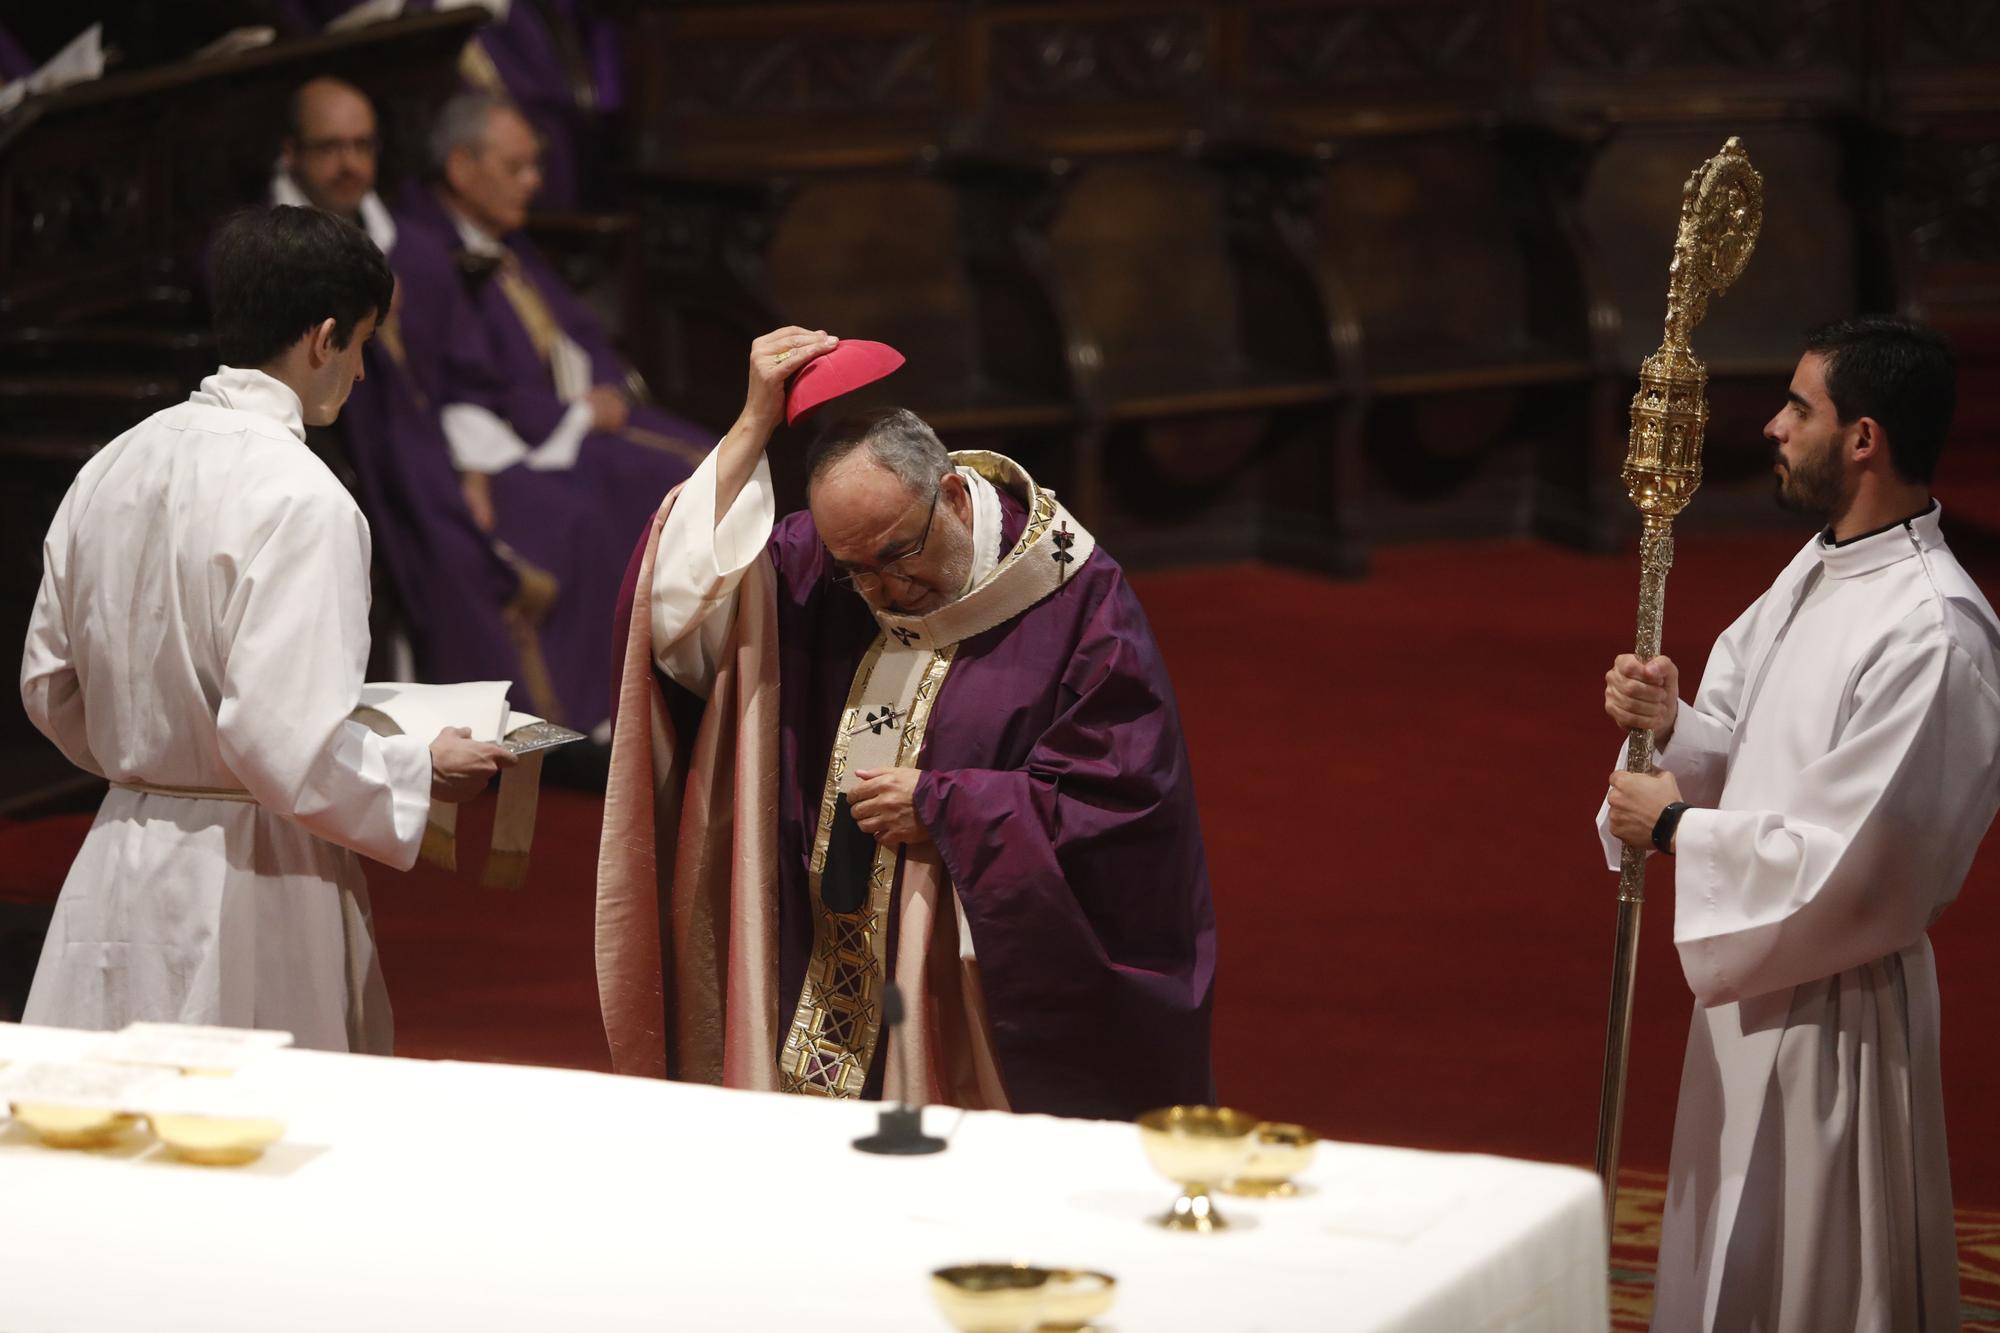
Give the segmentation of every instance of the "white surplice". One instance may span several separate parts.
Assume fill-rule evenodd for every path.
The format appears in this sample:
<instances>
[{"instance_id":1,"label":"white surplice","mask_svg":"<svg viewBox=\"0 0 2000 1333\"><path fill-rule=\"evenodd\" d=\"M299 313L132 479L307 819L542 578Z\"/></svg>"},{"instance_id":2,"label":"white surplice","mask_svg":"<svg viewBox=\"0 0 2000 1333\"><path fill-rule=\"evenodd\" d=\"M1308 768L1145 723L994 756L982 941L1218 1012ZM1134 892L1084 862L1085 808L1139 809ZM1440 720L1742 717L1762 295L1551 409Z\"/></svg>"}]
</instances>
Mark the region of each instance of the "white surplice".
<instances>
[{"instance_id":1,"label":"white surplice","mask_svg":"<svg viewBox=\"0 0 2000 1333\"><path fill-rule=\"evenodd\" d=\"M1938 987L1927 927L1956 895L2000 800L2000 621L1943 541L1936 505L1924 516L1836 547L1816 536L1714 646L1695 704L1683 706L1660 760L1692 806L1678 827L1673 939L1695 999L1676 1120L1652 1328L1810 1333L1958 1329L1959 1287L1941 1093ZM1614 870L1619 854L1600 810L1599 829Z\"/></svg>"},{"instance_id":2,"label":"white surplice","mask_svg":"<svg viewBox=\"0 0 2000 1333\"><path fill-rule=\"evenodd\" d=\"M403 869L415 862L429 805L429 738L377 736L352 719L368 654L370 531L351 497L306 446L298 396L265 373L224 367L185 403L161 411L108 445L81 469L44 542L44 574L24 649L21 686L26 713L76 765L122 785L247 792L251 801L141 792L113 786L64 884L24 1015L28 1023L95 1028L158 1020L289 1029L304 1046L387 1054L392 1032L357 851Z\"/></svg>"}]
</instances>

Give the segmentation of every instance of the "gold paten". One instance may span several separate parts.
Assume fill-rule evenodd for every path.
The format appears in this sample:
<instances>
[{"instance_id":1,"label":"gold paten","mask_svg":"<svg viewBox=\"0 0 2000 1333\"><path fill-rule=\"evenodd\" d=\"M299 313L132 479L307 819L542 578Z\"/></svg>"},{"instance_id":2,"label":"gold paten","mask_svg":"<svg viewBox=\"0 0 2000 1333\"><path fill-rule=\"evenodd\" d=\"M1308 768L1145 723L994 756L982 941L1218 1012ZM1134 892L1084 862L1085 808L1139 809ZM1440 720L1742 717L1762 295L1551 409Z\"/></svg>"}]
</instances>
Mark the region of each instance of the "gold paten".
<instances>
[{"instance_id":1,"label":"gold paten","mask_svg":"<svg viewBox=\"0 0 2000 1333\"><path fill-rule=\"evenodd\" d=\"M962 1333L1028 1333L1040 1324L1051 1273L1046 1269L1018 1263L989 1263L952 1266L933 1271L930 1284L934 1300L951 1324Z\"/></svg>"},{"instance_id":2,"label":"gold paten","mask_svg":"<svg viewBox=\"0 0 2000 1333\"><path fill-rule=\"evenodd\" d=\"M175 1156L190 1163L215 1166L243 1165L255 1160L284 1134L285 1124L279 1120L198 1114L148 1113L148 1118L153 1132Z\"/></svg>"},{"instance_id":3,"label":"gold paten","mask_svg":"<svg viewBox=\"0 0 2000 1333\"><path fill-rule=\"evenodd\" d=\"M45 1146L67 1149L87 1149L107 1147L116 1143L136 1122L135 1117L106 1108L82 1107L53 1103L18 1102L10 1105L12 1117L35 1132Z\"/></svg>"},{"instance_id":4,"label":"gold paten","mask_svg":"<svg viewBox=\"0 0 2000 1333\"><path fill-rule=\"evenodd\" d=\"M1754 249L1762 222L1762 180L1734 135L1685 184L1672 262L1663 343L1641 366L1639 389L1633 400L1623 477L1630 499L1642 514L1641 575L1635 654L1644 662L1659 654L1665 585L1673 556L1672 524L1701 482L1701 446L1707 425L1706 366L1689 348L1688 336L1705 314L1709 298L1726 290L1740 275ZM1626 846L1622 851L1617 935L1600 1104L1595 1168L1604 1182L1606 1227L1613 1216L1646 854ZM1653 772L1653 738L1650 730L1634 729L1628 736L1625 770L1636 773Z\"/></svg>"},{"instance_id":5,"label":"gold paten","mask_svg":"<svg viewBox=\"0 0 2000 1333\"><path fill-rule=\"evenodd\" d=\"M1155 1171L1180 1186L1181 1193L1157 1224L1169 1230L1207 1233L1227 1228L1230 1224L1214 1207L1209 1193L1241 1175L1255 1147L1258 1119L1231 1109L1206 1106L1176 1106L1143 1113L1138 1119L1142 1145Z\"/></svg>"},{"instance_id":6,"label":"gold paten","mask_svg":"<svg viewBox=\"0 0 2000 1333\"><path fill-rule=\"evenodd\" d=\"M1318 1137L1301 1125L1265 1121L1258 1126L1252 1154L1241 1175L1223 1186L1226 1193L1244 1197L1289 1197L1299 1192L1293 1178L1311 1164Z\"/></svg>"}]
</instances>

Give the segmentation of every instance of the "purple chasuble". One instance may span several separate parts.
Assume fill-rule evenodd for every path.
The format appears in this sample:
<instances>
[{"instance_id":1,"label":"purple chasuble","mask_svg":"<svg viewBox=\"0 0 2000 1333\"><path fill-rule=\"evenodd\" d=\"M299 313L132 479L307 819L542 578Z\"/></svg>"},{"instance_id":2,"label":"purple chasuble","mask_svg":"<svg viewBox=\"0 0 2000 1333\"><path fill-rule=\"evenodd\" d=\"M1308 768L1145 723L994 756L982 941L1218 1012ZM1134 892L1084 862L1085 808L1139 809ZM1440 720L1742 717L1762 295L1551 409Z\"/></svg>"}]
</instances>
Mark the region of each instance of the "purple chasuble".
<instances>
[{"instance_id":1,"label":"purple chasuble","mask_svg":"<svg viewBox=\"0 0 2000 1333\"><path fill-rule=\"evenodd\" d=\"M960 642L929 717L915 808L938 848L970 925L1003 1084L1013 1111L1126 1120L1158 1105L1211 1102L1210 1023L1216 944L1211 895L1188 758L1170 682L1144 614L1115 561L1100 546L1059 591L999 626ZM806 511L779 520L767 549L777 572L780 690L778 833L781 1039L797 1005L813 943L809 867L828 762L855 672L879 628L860 597L831 583L832 563ZM1027 523L1021 500L998 487L1003 512L1002 552L1011 549ZM699 702L655 670L680 722L699 710ZM865 1095L879 1095L886 1042L878 1045ZM642 544L630 563L621 607L631 608Z\"/></svg>"}]
</instances>

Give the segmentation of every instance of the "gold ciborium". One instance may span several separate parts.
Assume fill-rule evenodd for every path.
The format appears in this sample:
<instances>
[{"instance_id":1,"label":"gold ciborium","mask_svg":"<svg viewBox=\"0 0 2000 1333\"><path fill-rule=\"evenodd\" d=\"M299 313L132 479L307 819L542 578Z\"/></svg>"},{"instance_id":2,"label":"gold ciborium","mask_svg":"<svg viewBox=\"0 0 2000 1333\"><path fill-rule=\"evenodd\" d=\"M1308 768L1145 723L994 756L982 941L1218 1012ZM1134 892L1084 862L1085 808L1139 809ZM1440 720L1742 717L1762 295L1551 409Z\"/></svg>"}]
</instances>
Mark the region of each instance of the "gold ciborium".
<instances>
[{"instance_id":1,"label":"gold ciborium","mask_svg":"<svg viewBox=\"0 0 2000 1333\"><path fill-rule=\"evenodd\" d=\"M1255 1145L1241 1175L1224 1185L1225 1192L1242 1197L1289 1197L1299 1192L1292 1178L1307 1167L1313 1158L1318 1137L1301 1125L1265 1121L1257 1127Z\"/></svg>"},{"instance_id":2,"label":"gold ciborium","mask_svg":"<svg viewBox=\"0 0 2000 1333\"><path fill-rule=\"evenodd\" d=\"M1116 1278L1098 1271L1070 1269L1050 1270L1041 1312L1041 1330L1082 1333L1110 1309L1116 1293Z\"/></svg>"},{"instance_id":3,"label":"gold ciborium","mask_svg":"<svg viewBox=\"0 0 2000 1333\"><path fill-rule=\"evenodd\" d=\"M68 1149L87 1149L111 1146L136 1123L135 1117L109 1109L50 1103L19 1102L10 1104L12 1116L37 1134L45 1146Z\"/></svg>"},{"instance_id":4,"label":"gold ciborium","mask_svg":"<svg viewBox=\"0 0 2000 1333\"><path fill-rule=\"evenodd\" d=\"M1214 1207L1209 1192L1240 1175L1254 1148L1258 1120L1244 1113L1224 1108L1201 1106L1178 1106L1146 1112L1137 1118L1143 1147L1155 1170L1182 1188L1169 1211L1159 1219L1159 1225L1176 1231L1211 1232L1230 1225Z\"/></svg>"},{"instance_id":5,"label":"gold ciborium","mask_svg":"<svg viewBox=\"0 0 2000 1333\"><path fill-rule=\"evenodd\" d=\"M284 1133L285 1123L272 1119L177 1113L148 1113L152 1131L179 1159L199 1165L220 1166L243 1165L255 1160Z\"/></svg>"},{"instance_id":6,"label":"gold ciborium","mask_svg":"<svg viewBox=\"0 0 2000 1333\"><path fill-rule=\"evenodd\" d=\"M1040 1325L1050 1270L1023 1264L986 1263L951 1266L932 1272L931 1288L934 1300L951 1324L962 1333L1027 1333Z\"/></svg>"}]
</instances>

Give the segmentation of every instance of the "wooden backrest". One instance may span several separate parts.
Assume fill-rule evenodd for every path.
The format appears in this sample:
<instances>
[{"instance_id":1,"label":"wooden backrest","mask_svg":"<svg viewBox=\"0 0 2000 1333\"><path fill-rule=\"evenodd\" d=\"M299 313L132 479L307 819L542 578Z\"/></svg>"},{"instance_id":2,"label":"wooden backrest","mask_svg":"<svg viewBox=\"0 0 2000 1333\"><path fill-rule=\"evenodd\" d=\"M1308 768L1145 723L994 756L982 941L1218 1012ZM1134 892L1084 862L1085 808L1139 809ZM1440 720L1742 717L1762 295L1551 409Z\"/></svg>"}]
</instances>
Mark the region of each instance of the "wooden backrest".
<instances>
[{"instance_id":1,"label":"wooden backrest","mask_svg":"<svg viewBox=\"0 0 2000 1333\"><path fill-rule=\"evenodd\" d=\"M880 340L900 349L908 359L894 387L913 401L953 401L977 376L973 303L959 248L956 203L950 188L940 181L907 171L821 180L801 188L783 218L769 251L768 280L771 295L784 316L810 328L823 328L842 336Z\"/></svg>"},{"instance_id":2,"label":"wooden backrest","mask_svg":"<svg viewBox=\"0 0 2000 1333\"><path fill-rule=\"evenodd\" d=\"M1573 255L1557 239L1551 208L1527 162L1509 156L1498 136L1446 130L1429 134L1348 140L1330 160L1316 222L1328 262L1361 320L1367 368L1374 373L1444 372L1587 355L1589 334Z\"/></svg>"},{"instance_id":3,"label":"wooden backrest","mask_svg":"<svg viewBox=\"0 0 2000 1333\"><path fill-rule=\"evenodd\" d=\"M1207 387L1233 379L1240 370L1237 291L1230 268L1221 180L1195 162L1165 157L1097 162L1084 167L1050 233L1057 273L1082 329L1097 346L1106 386L1115 396Z\"/></svg>"}]
</instances>

